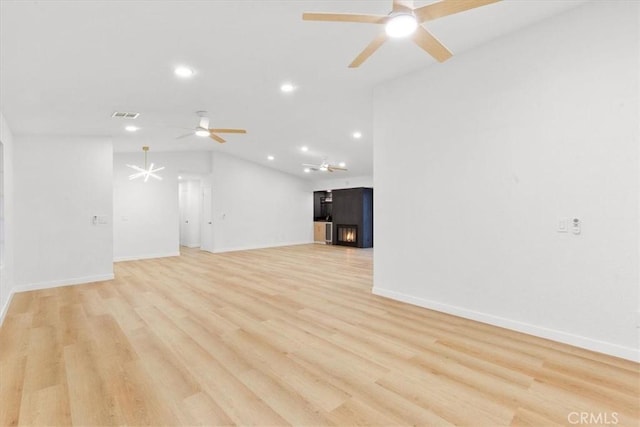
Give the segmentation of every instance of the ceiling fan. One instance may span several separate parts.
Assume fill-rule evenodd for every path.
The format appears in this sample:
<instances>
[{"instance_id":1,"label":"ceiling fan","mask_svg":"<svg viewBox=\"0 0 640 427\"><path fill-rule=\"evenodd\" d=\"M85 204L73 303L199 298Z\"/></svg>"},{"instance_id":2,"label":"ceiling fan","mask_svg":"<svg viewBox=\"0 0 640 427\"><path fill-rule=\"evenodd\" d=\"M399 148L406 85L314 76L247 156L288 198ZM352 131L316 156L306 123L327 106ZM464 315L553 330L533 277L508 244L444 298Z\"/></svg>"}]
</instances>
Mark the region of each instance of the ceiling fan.
<instances>
[{"instance_id":1,"label":"ceiling fan","mask_svg":"<svg viewBox=\"0 0 640 427\"><path fill-rule=\"evenodd\" d=\"M414 7L413 0L393 0L392 11L387 15L328 13L303 13L303 20L381 24L385 24L385 31L380 34L348 65L351 69L359 66L367 59L390 37L395 38L412 36L414 42L438 61L443 63L453 55L439 40L420 24L446 16L458 13L500 1L501 0L442 0L420 7Z\"/></svg>"},{"instance_id":2,"label":"ceiling fan","mask_svg":"<svg viewBox=\"0 0 640 427\"><path fill-rule=\"evenodd\" d=\"M206 115L207 111L197 111L196 113L200 119L198 125L193 130L193 132L183 135L177 137L176 139L179 139L195 135L203 137L209 137L214 140L220 143L224 143L227 141L218 135L218 133L231 133L246 134L247 130L242 129L214 128L209 128L209 119Z\"/></svg>"},{"instance_id":3,"label":"ceiling fan","mask_svg":"<svg viewBox=\"0 0 640 427\"><path fill-rule=\"evenodd\" d=\"M325 159L320 165L308 164L301 164L304 166L308 168L313 171L332 172L336 170L341 171L347 171L348 169L342 166L330 165Z\"/></svg>"}]
</instances>

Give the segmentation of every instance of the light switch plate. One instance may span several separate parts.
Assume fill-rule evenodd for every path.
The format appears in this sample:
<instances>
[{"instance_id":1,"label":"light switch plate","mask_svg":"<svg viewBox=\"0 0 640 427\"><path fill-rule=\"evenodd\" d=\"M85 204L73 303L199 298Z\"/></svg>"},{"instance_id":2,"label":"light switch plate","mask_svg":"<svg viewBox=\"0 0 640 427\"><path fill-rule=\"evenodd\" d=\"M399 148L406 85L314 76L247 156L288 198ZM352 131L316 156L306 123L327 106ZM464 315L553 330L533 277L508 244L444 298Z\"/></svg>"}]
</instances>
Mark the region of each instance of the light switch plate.
<instances>
[{"instance_id":1,"label":"light switch plate","mask_svg":"<svg viewBox=\"0 0 640 427\"><path fill-rule=\"evenodd\" d=\"M560 218L558 221L557 228L557 232L562 233L567 233L568 231L568 219L566 218Z\"/></svg>"}]
</instances>

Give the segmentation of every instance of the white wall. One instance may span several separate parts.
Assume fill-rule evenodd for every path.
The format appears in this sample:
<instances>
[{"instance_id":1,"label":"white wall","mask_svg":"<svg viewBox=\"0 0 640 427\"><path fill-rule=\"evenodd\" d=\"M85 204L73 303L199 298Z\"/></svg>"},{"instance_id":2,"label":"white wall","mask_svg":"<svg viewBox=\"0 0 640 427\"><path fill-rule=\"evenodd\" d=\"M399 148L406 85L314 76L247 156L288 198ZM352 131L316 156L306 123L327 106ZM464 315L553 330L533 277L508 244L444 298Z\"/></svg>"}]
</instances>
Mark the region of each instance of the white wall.
<instances>
[{"instance_id":1,"label":"white wall","mask_svg":"<svg viewBox=\"0 0 640 427\"><path fill-rule=\"evenodd\" d=\"M0 141L3 145L3 154L2 159L4 218L4 250L2 264L0 271L0 323L1 323L8 307L13 290L13 286L14 256L13 252L14 232L14 198L13 159L13 135L1 112L0 113Z\"/></svg>"},{"instance_id":2,"label":"white wall","mask_svg":"<svg viewBox=\"0 0 640 427\"><path fill-rule=\"evenodd\" d=\"M193 176L198 175L203 177L202 188L212 188L213 213L212 218L212 251L216 252L293 244L308 243L312 241L312 215L313 203L310 185L299 178L218 152L177 152L171 153L150 151L149 160L166 169L161 172L163 181L129 181L130 170L125 165L143 163L142 153L115 153L114 159L114 260L136 259L178 255L180 241L179 230L180 224L178 175Z\"/></svg>"},{"instance_id":3,"label":"white wall","mask_svg":"<svg viewBox=\"0 0 640 427\"><path fill-rule=\"evenodd\" d=\"M313 196L310 184L302 179L256 164L232 157L215 151L212 155L212 181L214 236L213 247L216 252L295 244L309 243L313 242Z\"/></svg>"},{"instance_id":4,"label":"white wall","mask_svg":"<svg viewBox=\"0 0 640 427\"><path fill-rule=\"evenodd\" d=\"M112 145L110 139L91 137L16 137L13 151L14 179L14 261L15 265L14 276L16 291L54 286L64 284L83 283L113 278L112 257ZM92 215L106 216L106 224L96 225L92 223Z\"/></svg>"},{"instance_id":5,"label":"white wall","mask_svg":"<svg viewBox=\"0 0 640 427\"><path fill-rule=\"evenodd\" d=\"M152 146L147 158L157 166L164 166L165 170L158 172L164 180L158 181L151 178L146 183L139 179L131 181L127 177L133 172L125 164L144 165L144 156L142 150L137 153L114 153L114 255L116 261L122 260L150 258L179 255L179 230L178 175L183 172L205 174L210 173L211 163L210 152L153 152Z\"/></svg>"},{"instance_id":6,"label":"white wall","mask_svg":"<svg viewBox=\"0 0 640 427\"><path fill-rule=\"evenodd\" d=\"M313 183L313 190L316 191L351 188L364 187L373 188L373 176L343 177L339 177L328 178L315 180ZM333 175L339 174L341 172L334 172Z\"/></svg>"},{"instance_id":7,"label":"white wall","mask_svg":"<svg viewBox=\"0 0 640 427\"><path fill-rule=\"evenodd\" d=\"M375 234L374 293L631 359L639 360L637 322L639 294L639 201L638 170L639 64L638 3L601 1L582 6L437 65L392 82L376 90L374 108ZM582 235L556 232L558 219L578 216L583 222Z\"/></svg>"}]
</instances>

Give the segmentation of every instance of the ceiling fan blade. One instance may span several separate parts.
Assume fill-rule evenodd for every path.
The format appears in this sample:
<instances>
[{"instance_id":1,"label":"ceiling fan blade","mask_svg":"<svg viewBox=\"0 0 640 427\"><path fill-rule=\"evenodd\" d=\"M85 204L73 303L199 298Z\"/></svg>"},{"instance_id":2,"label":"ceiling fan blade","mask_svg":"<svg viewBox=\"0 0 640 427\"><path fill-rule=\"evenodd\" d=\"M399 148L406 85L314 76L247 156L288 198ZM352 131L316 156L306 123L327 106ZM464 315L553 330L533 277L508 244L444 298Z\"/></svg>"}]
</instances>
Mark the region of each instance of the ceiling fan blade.
<instances>
[{"instance_id":1,"label":"ceiling fan blade","mask_svg":"<svg viewBox=\"0 0 640 427\"><path fill-rule=\"evenodd\" d=\"M409 11L413 10L414 6L414 4L413 0L393 0L393 12L405 11Z\"/></svg>"},{"instance_id":2,"label":"ceiling fan blade","mask_svg":"<svg viewBox=\"0 0 640 427\"><path fill-rule=\"evenodd\" d=\"M418 26L413 36L414 42L438 61L443 62L452 57L452 54L440 41L422 26Z\"/></svg>"},{"instance_id":3,"label":"ceiling fan blade","mask_svg":"<svg viewBox=\"0 0 640 427\"><path fill-rule=\"evenodd\" d=\"M221 133L231 133L246 134L247 132L246 130L242 129L209 129L210 132Z\"/></svg>"},{"instance_id":4,"label":"ceiling fan blade","mask_svg":"<svg viewBox=\"0 0 640 427\"><path fill-rule=\"evenodd\" d=\"M320 166L321 165L307 164L301 164L304 166L314 168L319 168Z\"/></svg>"},{"instance_id":5,"label":"ceiling fan blade","mask_svg":"<svg viewBox=\"0 0 640 427\"><path fill-rule=\"evenodd\" d=\"M215 133L210 133L210 137L214 140L220 143L224 143L227 141L217 135L213 134Z\"/></svg>"},{"instance_id":6,"label":"ceiling fan blade","mask_svg":"<svg viewBox=\"0 0 640 427\"><path fill-rule=\"evenodd\" d=\"M355 68L359 66L375 52L387 39L387 35L384 32L379 35L353 60L351 64L349 64L349 68Z\"/></svg>"},{"instance_id":7,"label":"ceiling fan blade","mask_svg":"<svg viewBox=\"0 0 640 427\"><path fill-rule=\"evenodd\" d=\"M472 9L501 1L502 0L443 0L439 2L434 3L415 9L414 13L419 22L421 23Z\"/></svg>"},{"instance_id":8,"label":"ceiling fan blade","mask_svg":"<svg viewBox=\"0 0 640 427\"><path fill-rule=\"evenodd\" d=\"M366 23L381 24L385 23L389 16L383 15L355 14L325 13L303 13L302 20L317 21L344 22Z\"/></svg>"},{"instance_id":9,"label":"ceiling fan blade","mask_svg":"<svg viewBox=\"0 0 640 427\"><path fill-rule=\"evenodd\" d=\"M333 170L337 170L346 171L349 169L335 166L331 166L327 169Z\"/></svg>"},{"instance_id":10,"label":"ceiling fan blade","mask_svg":"<svg viewBox=\"0 0 640 427\"><path fill-rule=\"evenodd\" d=\"M182 135L175 138L176 139L182 139L187 137L195 135L194 134L194 132L190 132L192 133Z\"/></svg>"}]
</instances>

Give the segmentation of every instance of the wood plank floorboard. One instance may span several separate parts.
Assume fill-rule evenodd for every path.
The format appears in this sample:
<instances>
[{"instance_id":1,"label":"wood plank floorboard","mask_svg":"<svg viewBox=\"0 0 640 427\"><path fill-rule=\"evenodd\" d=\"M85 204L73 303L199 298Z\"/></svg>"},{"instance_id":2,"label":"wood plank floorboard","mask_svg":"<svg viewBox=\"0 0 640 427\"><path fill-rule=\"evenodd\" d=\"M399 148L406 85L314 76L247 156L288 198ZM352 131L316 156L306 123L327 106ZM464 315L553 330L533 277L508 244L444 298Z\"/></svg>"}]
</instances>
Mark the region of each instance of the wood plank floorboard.
<instances>
[{"instance_id":1,"label":"wood plank floorboard","mask_svg":"<svg viewBox=\"0 0 640 427\"><path fill-rule=\"evenodd\" d=\"M535 426L573 425L582 412L599 418L601 424L640 426L640 368L639 364L371 295L373 250L317 245L296 246L215 254L184 248L180 257L121 262L115 265L116 280L15 294L0 332L0 426L70 425L75 426L212 425L307 426L400 425Z\"/></svg>"}]
</instances>

